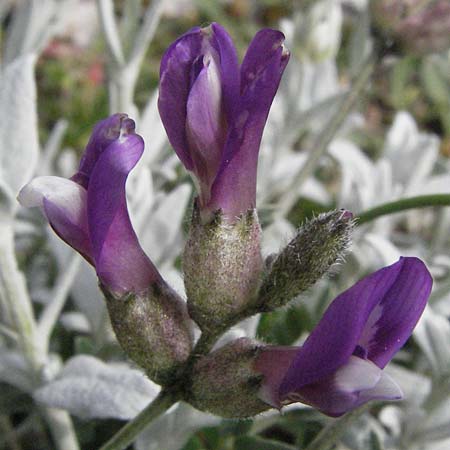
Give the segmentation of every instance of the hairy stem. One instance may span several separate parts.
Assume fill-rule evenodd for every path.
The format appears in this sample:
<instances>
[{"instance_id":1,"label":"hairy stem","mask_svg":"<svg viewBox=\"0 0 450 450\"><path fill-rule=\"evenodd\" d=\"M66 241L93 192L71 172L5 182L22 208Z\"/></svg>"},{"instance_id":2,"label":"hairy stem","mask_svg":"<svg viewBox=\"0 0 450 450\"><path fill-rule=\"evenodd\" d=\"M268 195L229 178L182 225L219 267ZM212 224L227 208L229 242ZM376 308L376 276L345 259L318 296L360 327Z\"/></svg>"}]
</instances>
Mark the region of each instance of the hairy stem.
<instances>
[{"instance_id":1,"label":"hairy stem","mask_svg":"<svg viewBox=\"0 0 450 450\"><path fill-rule=\"evenodd\" d=\"M450 206L450 194L434 194L430 195L426 195L407 198L387 203L362 212L356 219L358 225L366 223L385 215L389 215L411 209L438 206Z\"/></svg>"},{"instance_id":2,"label":"hairy stem","mask_svg":"<svg viewBox=\"0 0 450 450\"><path fill-rule=\"evenodd\" d=\"M196 360L203 355L207 354L217 341L218 335L211 335L203 332L198 341L189 358L186 362L178 381L175 381L171 387L163 388L159 394L141 413L128 423L105 444L99 450L122 450L132 443L136 438L151 422L169 409L173 404L182 399L183 380L187 379Z\"/></svg>"}]
</instances>

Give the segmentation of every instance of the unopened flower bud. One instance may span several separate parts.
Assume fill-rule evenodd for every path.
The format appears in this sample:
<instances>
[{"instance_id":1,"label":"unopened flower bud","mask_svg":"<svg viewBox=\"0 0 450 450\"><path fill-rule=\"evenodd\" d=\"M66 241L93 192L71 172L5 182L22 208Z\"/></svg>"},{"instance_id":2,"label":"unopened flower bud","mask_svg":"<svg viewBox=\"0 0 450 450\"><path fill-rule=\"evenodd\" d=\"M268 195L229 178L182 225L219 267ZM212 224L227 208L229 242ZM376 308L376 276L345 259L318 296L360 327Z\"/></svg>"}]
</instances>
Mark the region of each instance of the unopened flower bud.
<instances>
[{"instance_id":1,"label":"unopened flower bud","mask_svg":"<svg viewBox=\"0 0 450 450\"><path fill-rule=\"evenodd\" d=\"M190 315L203 331L215 332L232 323L247 306L255 299L261 276L263 264L260 248L260 238L261 230L255 210L250 210L233 223L223 221L221 211L217 212L212 222L203 225L197 206L195 205L189 237L185 249L183 259L184 280L188 299L188 307Z\"/></svg>"},{"instance_id":2,"label":"unopened flower bud","mask_svg":"<svg viewBox=\"0 0 450 450\"><path fill-rule=\"evenodd\" d=\"M151 285L146 292L139 294L130 293L121 298L116 297L103 287L113 329L122 348L129 358L144 369L149 377L157 383L169 383L177 373L177 369L186 361L191 351L193 338L186 306L182 299L164 282L160 281Z\"/></svg>"},{"instance_id":3,"label":"unopened flower bud","mask_svg":"<svg viewBox=\"0 0 450 450\"><path fill-rule=\"evenodd\" d=\"M258 301L259 311L269 311L285 305L311 286L327 272L333 264L337 262L344 254L349 244L353 225L353 217L350 212L342 210L337 210L320 215L311 220L301 227L295 237L278 255L272 262L268 273L261 287Z\"/></svg>"},{"instance_id":4,"label":"unopened flower bud","mask_svg":"<svg viewBox=\"0 0 450 450\"><path fill-rule=\"evenodd\" d=\"M186 400L198 409L218 415L222 417L237 418L250 417L269 409L270 405L261 400L258 395L263 377L262 373L257 373L254 368L255 360L260 348L259 344L246 338L242 338L231 342L199 360L194 367L192 375L192 382Z\"/></svg>"}]
</instances>

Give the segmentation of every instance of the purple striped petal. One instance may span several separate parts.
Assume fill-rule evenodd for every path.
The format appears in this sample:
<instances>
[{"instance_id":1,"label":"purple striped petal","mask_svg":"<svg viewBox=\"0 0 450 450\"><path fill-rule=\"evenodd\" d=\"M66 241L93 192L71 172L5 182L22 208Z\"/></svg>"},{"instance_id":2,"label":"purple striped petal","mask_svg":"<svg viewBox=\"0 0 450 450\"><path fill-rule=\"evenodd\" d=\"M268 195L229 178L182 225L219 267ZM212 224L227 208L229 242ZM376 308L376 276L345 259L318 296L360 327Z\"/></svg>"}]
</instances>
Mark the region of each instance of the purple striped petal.
<instances>
[{"instance_id":1,"label":"purple striped petal","mask_svg":"<svg viewBox=\"0 0 450 450\"><path fill-rule=\"evenodd\" d=\"M396 263L382 269L361 280L334 300L319 323L308 338L289 368L280 387L280 398L284 398L303 387L321 380L331 375L347 363L351 355L373 358L373 362L383 367L404 343L415 325L423 310L431 289L431 278L424 264L416 258L402 258ZM403 317L396 317L391 311L406 313ZM411 277L417 278L417 284Z\"/></svg>"},{"instance_id":2,"label":"purple striped petal","mask_svg":"<svg viewBox=\"0 0 450 450\"><path fill-rule=\"evenodd\" d=\"M125 134L108 146L99 157L91 174L88 190L88 199L87 206L89 230L97 273L102 283L112 291L121 294L128 292L144 292L150 284L161 279L159 274L140 246L136 235L131 224L127 209L125 187L128 174L140 159L144 148L144 143L141 137L135 134Z\"/></svg>"},{"instance_id":3,"label":"purple striped petal","mask_svg":"<svg viewBox=\"0 0 450 450\"><path fill-rule=\"evenodd\" d=\"M92 251L89 238L87 219L87 192L83 187L73 181L62 178L50 176L39 177L34 179L21 190L18 196L18 200L24 207L40 207L46 216L50 224L57 234L68 244L80 253L92 264Z\"/></svg>"},{"instance_id":4,"label":"purple striped petal","mask_svg":"<svg viewBox=\"0 0 450 450\"><path fill-rule=\"evenodd\" d=\"M134 120L128 119L126 114L119 113L109 116L109 117L98 122L94 128L81 160L78 171L71 179L87 189L91 173L101 153L114 141L119 138L120 133L122 128L129 128L130 133L134 128Z\"/></svg>"},{"instance_id":5,"label":"purple striped petal","mask_svg":"<svg viewBox=\"0 0 450 450\"><path fill-rule=\"evenodd\" d=\"M259 32L252 41L244 59L241 70L241 94L239 112L231 123L221 167L212 189L212 198L209 206L210 210L222 209L223 213L231 218L237 217L249 209L255 207L256 195L256 177L259 148L268 113L289 57L283 46L284 35L280 32L267 29Z\"/></svg>"},{"instance_id":6,"label":"purple striped petal","mask_svg":"<svg viewBox=\"0 0 450 450\"><path fill-rule=\"evenodd\" d=\"M205 38L204 32L199 27L195 27L176 40L166 51L161 62L158 106L161 118L171 144L187 170L193 171L193 162L190 153L185 131L186 119L186 106L189 92L193 82L203 66L202 55L202 48Z\"/></svg>"}]
</instances>

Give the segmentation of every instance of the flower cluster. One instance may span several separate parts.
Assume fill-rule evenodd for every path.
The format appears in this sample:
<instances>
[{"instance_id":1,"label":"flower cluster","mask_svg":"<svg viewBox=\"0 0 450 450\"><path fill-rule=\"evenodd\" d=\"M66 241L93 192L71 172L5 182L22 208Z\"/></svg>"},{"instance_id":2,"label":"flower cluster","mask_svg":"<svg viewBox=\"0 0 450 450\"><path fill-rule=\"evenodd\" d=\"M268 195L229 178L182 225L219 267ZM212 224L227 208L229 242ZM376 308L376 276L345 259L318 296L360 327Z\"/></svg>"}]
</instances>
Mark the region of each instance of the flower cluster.
<instances>
[{"instance_id":1,"label":"flower cluster","mask_svg":"<svg viewBox=\"0 0 450 450\"><path fill-rule=\"evenodd\" d=\"M127 355L144 368L149 377L163 385L182 384L183 398L198 408L229 417L247 417L267 409L299 401L310 405L331 416L338 416L372 399L399 399L402 391L383 369L409 337L424 308L431 290L432 280L424 264L416 258L405 258L366 277L335 299L302 347L274 347L244 339L232 342L207 355L197 355L193 349L192 320L210 340L216 339L231 326L255 313L273 310L287 304L315 283L346 251L353 225L353 215L347 211L334 211L319 216L304 225L284 249L264 261L260 249L260 228L255 207L257 158L263 129L289 55L283 44L284 36L278 31L265 29L255 35L240 66L231 38L221 26L215 23L206 28L194 28L175 41L166 52L161 63L159 110L171 144L184 165L194 176L198 189L183 265L187 298L187 304L170 288L140 246L128 215L125 189L127 177L143 153L145 143L136 132L134 122L124 114L116 114L96 124L77 172L70 180L53 177L38 177L22 189L18 199L23 205L40 207L56 233L95 267L117 337Z\"/></svg>"}]
</instances>

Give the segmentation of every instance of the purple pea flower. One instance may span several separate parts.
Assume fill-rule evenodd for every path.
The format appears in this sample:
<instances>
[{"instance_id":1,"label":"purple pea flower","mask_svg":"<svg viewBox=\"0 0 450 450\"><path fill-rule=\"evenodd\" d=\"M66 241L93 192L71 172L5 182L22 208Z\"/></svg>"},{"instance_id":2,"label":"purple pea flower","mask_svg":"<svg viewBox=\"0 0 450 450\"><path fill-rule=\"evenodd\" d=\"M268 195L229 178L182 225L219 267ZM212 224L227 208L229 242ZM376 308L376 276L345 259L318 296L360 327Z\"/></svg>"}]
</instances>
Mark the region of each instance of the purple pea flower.
<instances>
[{"instance_id":1,"label":"purple pea flower","mask_svg":"<svg viewBox=\"0 0 450 450\"><path fill-rule=\"evenodd\" d=\"M252 40L240 68L235 47L228 33L217 22L205 28L193 28L173 43L166 51L161 62L160 76L159 111L171 144L187 170L194 174L199 190L199 206L203 215L219 210L231 221L255 206L257 161L261 138L270 107L290 55L283 46L284 36L280 31L268 29L260 30Z\"/></svg>"},{"instance_id":2,"label":"purple pea flower","mask_svg":"<svg viewBox=\"0 0 450 450\"><path fill-rule=\"evenodd\" d=\"M141 248L131 224L127 209L125 187L128 175L140 158L144 149L143 139L135 133L135 122L124 114L115 114L97 123L82 158L78 171L70 180L52 176L39 177L33 180L20 191L18 199L22 205L29 207L39 206L56 233L95 267L101 283L111 292L120 295L130 292L142 293L148 289L151 284L163 281L157 270Z\"/></svg>"},{"instance_id":3,"label":"purple pea flower","mask_svg":"<svg viewBox=\"0 0 450 450\"><path fill-rule=\"evenodd\" d=\"M402 398L402 392L396 382L382 370L404 344L411 334L424 309L432 287L432 278L422 261L412 257L404 257L394 264L377 271L361 280L334 300L302 347L283 347L269 346L263 347L255 363L255 370L264 376L262 387L259 394L263 401L277 408L295 402L300 402L310 405L328 415L337 417L371 400L396 400Z\"/></svg>"}]
</instances>

